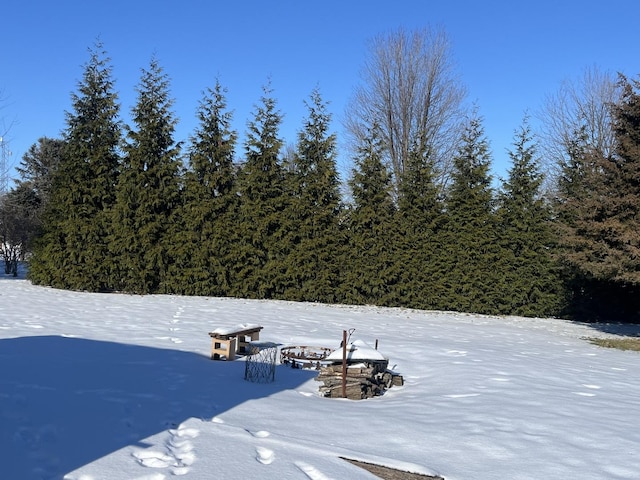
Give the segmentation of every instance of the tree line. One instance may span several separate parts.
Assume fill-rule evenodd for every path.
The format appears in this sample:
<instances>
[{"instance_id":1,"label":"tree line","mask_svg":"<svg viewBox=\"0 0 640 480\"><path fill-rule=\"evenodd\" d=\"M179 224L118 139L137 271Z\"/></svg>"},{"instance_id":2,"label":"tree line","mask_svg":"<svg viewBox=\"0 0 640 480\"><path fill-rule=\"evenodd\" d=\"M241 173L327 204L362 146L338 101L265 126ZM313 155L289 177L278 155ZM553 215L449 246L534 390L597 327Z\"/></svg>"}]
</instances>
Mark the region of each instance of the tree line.
<instances>
[{"instance_id":1,"label":"tree line","mask_svg":"<svg viewBox=\"0 0 640 480\"><path fill-rule=\"evenodd\" d=\"M560 142L562 149L552 187L547 186L541 151L526 117L514 135L507 178L496 188L490 172L491 154L480 114L459 109L463 95L443 63L447 45L440 33L414 37L402 32L377 39L372 71L386 71L379 66L415 64L415 55L399 52L396 40L424 56L428 69L439 68L415 98L381 96L376 92L393 92L399 75L382 79L385 89L373 82L356 95L350 119L353 164L345 196L336 166L337 138L330 130L331 114L318 88L306 100L307 114L293 148L287 151L279 132L282 116L269 83L254 110L241 146L220 82L204 92L197 110L198 126L184 146L174 138L176 124L167 76L155 58L142 72L129 125L122 125L109 59L99 43L91 50L61 139L40 138L23 157L16 186L3 197L1 213L4 242L29 250L29 278L36 284L83 291L220 296L388 306L530 316L566 316L592 320L606 318L637 320L639 309L640 262L638 216L640 205L640 83L619 76L617 101L607 107L613 140L607 150L593 143L589 124L582 121ZM431 103L416 116L412 101L424 106L425 98ZM406 71L407 79L421 73Z\"/></svg>"}]
</instances>

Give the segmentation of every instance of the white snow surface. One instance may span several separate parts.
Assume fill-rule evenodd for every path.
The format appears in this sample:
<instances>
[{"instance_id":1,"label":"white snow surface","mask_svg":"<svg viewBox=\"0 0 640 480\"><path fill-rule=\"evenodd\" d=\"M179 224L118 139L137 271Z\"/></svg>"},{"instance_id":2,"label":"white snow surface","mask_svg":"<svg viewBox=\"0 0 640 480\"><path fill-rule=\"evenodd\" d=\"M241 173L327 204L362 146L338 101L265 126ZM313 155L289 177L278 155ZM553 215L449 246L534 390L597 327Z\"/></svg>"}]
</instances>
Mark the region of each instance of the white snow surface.
<instances>
[{"instance_id":1,"label":"white snow surface","mask_svg":"<svg viewBox=\"0 0 640 480\"><path fill-rule=\"evenodd\" d=\"M53 479L78 480L163 480L179 476L189 479L374 479L371 474L339 458L345 457L426 474L438 474L449 480L640 479L640 354L593 346L584 337L612 335L630 327L579 324L561 320L482 316L458 313L217 298L80 293L33 286L27 280L0 279L0 478L10 480ZM260 340L283 345L317 345L338 348L344 330L355 329L353 336L373 345L389 359L389 368L404 376L405 385L389 389L383 396L361 401L321 398L315 372L278 365L273 383L253 383L244 380L245 359L230 362L210 361L211 331L239 324L263 325Z\"/></svg>"},{"instance_id":2,"label":"white snow surface","mask_svg":"<svg viewBox=\"0 0 640 480\"><path fill-rule=\"evenodd\" d=\"M228 335L232 333L252 329L258 329L263 327L257 324L237 324L239 325L232 326L218 327L214 329L211 333L222 335Z\"/></svg>"},{"instance_id":3,"label":"white snow surface","mask_svg":"<svg viewBox=\"0 0 640 480\"><path fill-rule=\"evenodd\" d=\"M356 340L347 344L346 353L346 357L348 361L364 360L383 361L387 359L379 351L373 348L365 342L361 340ZM342 348L337 348L325 359L332 361L340 361L343 359L344 353Z\"/></svg>"}]
</instances>

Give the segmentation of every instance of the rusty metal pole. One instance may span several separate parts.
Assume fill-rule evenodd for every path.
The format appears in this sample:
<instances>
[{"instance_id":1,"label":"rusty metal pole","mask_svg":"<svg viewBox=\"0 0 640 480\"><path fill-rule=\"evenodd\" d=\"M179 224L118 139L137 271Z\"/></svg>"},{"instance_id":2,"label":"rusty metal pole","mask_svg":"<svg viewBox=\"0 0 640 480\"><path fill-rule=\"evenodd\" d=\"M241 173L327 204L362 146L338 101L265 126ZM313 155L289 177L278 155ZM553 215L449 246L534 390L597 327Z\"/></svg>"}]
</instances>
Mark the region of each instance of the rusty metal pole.
<instances>
[{"instance_id":1,"label":"rusty metal pole","mask_svg":"<svg viewBox=\"0 0 640 480\"><path fill-rule=\"evenodd\" d=\"M342 343L343 347L342 372L342 397L346 399L346 393L347 361L346 363L347 357L346 353L347 347L347 331L343 329L343 339Z\"/></svg>"}]
</instances>

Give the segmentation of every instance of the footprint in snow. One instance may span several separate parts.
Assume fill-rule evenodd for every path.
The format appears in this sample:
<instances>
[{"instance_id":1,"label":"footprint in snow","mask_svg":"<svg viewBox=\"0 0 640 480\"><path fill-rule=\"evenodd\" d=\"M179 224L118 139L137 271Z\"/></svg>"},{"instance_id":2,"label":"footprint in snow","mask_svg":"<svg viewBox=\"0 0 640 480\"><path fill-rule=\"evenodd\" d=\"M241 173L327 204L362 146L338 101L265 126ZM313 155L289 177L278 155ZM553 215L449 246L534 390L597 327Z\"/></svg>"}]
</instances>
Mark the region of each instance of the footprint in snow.
<instances>
[{"instance_id":1,"label":"footprint in snow","mask_svg":"<svg viewBox=\"0 0 640 480\"><path fill-rule=\"evenodd\" d=\"M468 352L467 351L459 350L448 350L446 353L447 355L459 357L464 356L466 356Z\"/></svg>"},{"instance_id":2,"label":"footprint in snow","mask_svg":"<svg viewBox=\"0 0 640 480\"><path fill-rule=\"evenodd\" d=\"M200 433L198 429L185 427L180 426L178 429L169 430L170 434L176 437L187 438L196 438Z\"/></svg>"},{"instance_id":3,"label":"footprint in snow","mask_svg":"<svg viewBox=\"0 0 640 480\"><path fill-rule=\"evenodd\" d=\"M587 389L593 390L597 390L601 388L600 386L593 384L581 384L581 386ZM591 397L596 396L596 394L591 392L571 392L574 394L580 396Z\"/></svg>"},{"instance_id":4,"label":"footprint in snow","mask_svg":"<svg viewBox=\"0 0 640 480\"><path fill-rule=\"evenodd\" d=\"M247 430L252 436L259 438L265 438L269 436L270 436L270 433L268 431L264 431L264 430L254 432Z\"/></svg>"},{"instance_id":5,"label":"footprint in snow","mask_svg":"<svg viewBox=\"0 0 640 480\"><path fill-rule=\"evenodd\" d=\"M190 469L187 465L182 467L173 467L171 470L172 475L177 476L185 475L189 473Z\"/></svg>"},{"instance_id":6,"label":"footprint in snow","mask_svg":"<svg viewBox=\"0 0 640 480\"><path fill-rule=\"evenodd\" d=\"M224 420L216 416L217 417L213 417L211 420L212 423L224 424L225 423Z\"/></svg>"},{"instance_id":7,"label":"footprint in snow","mask_svg":"<svg viewBox=\"0 0 640 480\"><path fill-rule=\"evenodd\" d=\"M196 454L191 451L185 451L183 452L177 452L174 454L176 459L182 464L182 467L187 467L192 466L196 459Z\"/></svg>"},{"instance_id":8,"label":"footprint in snow","mask_svg":"<svg viewBox=\"0 0 640 480\"><path fill-rule=\"evenodd\" d=\"M138 477L136 477L131 480L165 480L166 476L160 473L153 473L155 474L146 475ZM81 478L77 480L84 480Z\"/></svg>"},{"instance_id":9,"label":"footprint in snow","mask_svg":"<svg viewBox=\"0 0 640 480\"><path fill-rule=\"evenodd\" d=\"M142 465L146 467L153 468L166 468L172 465L175 461L174 457L168 455L161 452L156 451L152 450L144 450L142 451L134 452L133 455L138 461Z\"/></svg>"},{"instance_id":10,"label":"footprint in snow","mask_svg":"<svg viewBox=\"0 0 640 480\"><path fill-rule=\"evenodd\" d=\"M585 392L571 392L574 394L580 396L591 397L595 396L595 393Z\"/></svg>"},{"instance_id":11,"label":"footprint in snow","mask_svg":"<svg viewBox=\"0 0 640 480\"><path fill-rule=\"evenodd\" d=\"M301 461L295 462L296 467L302 471L310 480L330 480L329 478L313 466Z\"/></svg>"},{"instance_id":12,"label":"footprint in snow","mask_svg":"<svg viewBox=\"0 0 640 480\"><path fill-rule=\"evenodd\" d=\"M193 450L193 446L192 442L188 439L183 439L179 437L174 437L167 443L173 450L184 452Z\"/></svg>"},{"instance_id":13,"label":"footprint in snow","mask_svg":"<svg viewBox=\"0 0 640 480\"><path fill-rule=\"evenodd\" d=\"M179 317L180 318L184 311L184 307L179 307L175 314L174 314L173 318L174 323L178 321Z\"/></svg>"},{"instance_id":14,"label":"footprint in snow","mask_svg":"<svg viewBox=\"0 0 640 480\"><path fill-rule=\"evenodd\" d=\"M169 430L171 437L166 443L167 451L166 453L153 450L144 450L132 453L133 455L141 465L151 468L171 468L172 475L185 475L190 471L190 467L196 460L196 456L194 452L194 446L190 440L197 437L200 433L198 429L185 427L180 426L178 429L173 429Z\"/></svg>"},{"instance_id":15,"label":"footprint in snow","mask_svg":"<svg viewBox=\"0 0 640 480\"><path fill-rule=\"evenodd\" d=\"M256 460L261 463L267 465L272 463L275 457L274 452L267 448L258 446L256 449Z\"/></svg>"}]
</instances>

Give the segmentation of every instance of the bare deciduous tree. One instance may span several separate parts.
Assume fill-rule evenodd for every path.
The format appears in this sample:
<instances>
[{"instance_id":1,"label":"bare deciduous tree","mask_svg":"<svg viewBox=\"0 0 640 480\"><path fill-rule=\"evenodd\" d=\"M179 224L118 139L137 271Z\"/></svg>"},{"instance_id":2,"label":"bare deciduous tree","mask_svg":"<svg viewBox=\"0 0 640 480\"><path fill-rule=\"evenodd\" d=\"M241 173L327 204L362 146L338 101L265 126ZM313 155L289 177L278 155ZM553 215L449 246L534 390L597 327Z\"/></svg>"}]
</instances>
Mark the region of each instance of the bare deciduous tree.
<instances>
[{"instance_id":1,"label":"bare deciduous tree","mask_svg":"<svg viewBox=\"0 0 640 480\"><path fill-rule=\"evenodd\" d=\"M604 158L608 157L613 151L615 140L612 123L611 106L620 99L620 90L615 76L594 66L586 69L580 79L564 81L556 93L547 97L543 106L538 115L541 125L539 134L540 144L544 159L543 166L546 175L545 190L550 191L555 190L561 166L566 163L578 139L587 144L589 148L601 153Z\"/></svg>"},{"instance_id":2,"label":"bare deciduous tree","mask_svg":"<svg viewBox=\"0 0 640 480\"><path fill-rule=\"evenodd\" d=\"M466 92L454 68L450 42L443 29L425 28L410 32L401 29L375 38L370 42L369 54L362 71L362 85L357 88L345 115L345 127L356 145L373 125L379 125L384 143L386 159L391 167L396 187L400 184L411 153L428 157L433 163L439 185L444 186L449 176L450 166L461 125L461 108Z\"/></svg>"},{"instance_id":3,"label":"bare deciduous tree","mask_svg":"<svg viewBox=\"0 0 640 480\"><path fill-rule=\"evenodd\" d=\"M19 261L23 261L40 227L40 221L37 215L40 201L32 190L24 185L15 188L0 197L0 259L4 260L4 273L17 276Z\"/></svg>"},{"instance_id":4,"label":"bare deciduous tree","mask_svg":"<svg viewBox=\"0 0 640 480\"><path fill-rule=\"evenodd\" d=\"M0 195L7 193L11 167L9 160L11 153L9 149L9 143L8 134L14 122L7 123L4 117L0 117ZM0 90L0 110L2 110L6 104L6 99L2 90Z\"/></svg>"}]
</instances>

